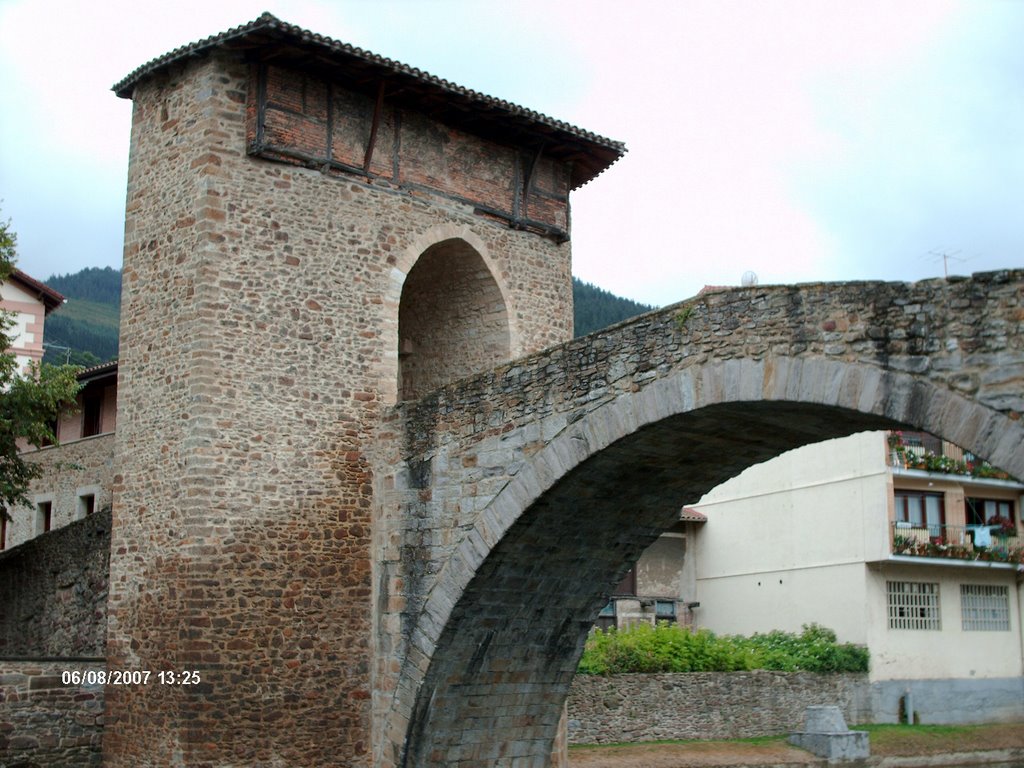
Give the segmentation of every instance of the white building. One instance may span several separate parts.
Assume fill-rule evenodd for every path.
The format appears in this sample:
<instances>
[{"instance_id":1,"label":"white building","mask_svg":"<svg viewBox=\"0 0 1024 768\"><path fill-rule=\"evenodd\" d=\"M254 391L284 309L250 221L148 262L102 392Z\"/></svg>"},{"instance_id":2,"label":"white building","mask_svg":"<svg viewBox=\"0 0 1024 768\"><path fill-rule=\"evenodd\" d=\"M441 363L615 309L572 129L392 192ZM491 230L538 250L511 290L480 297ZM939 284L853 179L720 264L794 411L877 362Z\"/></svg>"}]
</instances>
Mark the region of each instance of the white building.
<instances>
[{"instance_id":1,"label":"white building","mask_svg":"<svg viewBox=\"0 0 1024 768\"><path fill-rule=\"evenodd\" d=\"M708 518L688 543L687 559L696 579L686 600L699 603L694 623L722 634L750 634L776 629L799 632L803 624L816 623L835 629L839 640L869 647L875 721L894 721L910 710L926 724L1024 719L1024 659L1021 513L1024 485L1011 480L938 471L977 463L954 447L930 437L872 432L804 447L748 470L710 492L695 506ZM930 444L928 470L922 461Z\"/></svg>"}]
</instances>

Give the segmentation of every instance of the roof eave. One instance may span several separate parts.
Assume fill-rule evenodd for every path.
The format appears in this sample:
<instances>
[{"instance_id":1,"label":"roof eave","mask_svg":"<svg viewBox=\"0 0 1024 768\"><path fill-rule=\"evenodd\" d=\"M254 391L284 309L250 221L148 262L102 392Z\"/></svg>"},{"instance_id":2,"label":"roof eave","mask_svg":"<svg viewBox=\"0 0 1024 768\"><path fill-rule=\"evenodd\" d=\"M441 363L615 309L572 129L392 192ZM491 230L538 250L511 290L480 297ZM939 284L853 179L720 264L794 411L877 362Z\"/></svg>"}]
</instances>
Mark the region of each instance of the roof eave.
<instances>
[{"instance_id":1,"label":"roof eave","mask_svg":"<svg viewBox=\"0 0 1024 768\"><path fill-rule=\"evenodd\" d=\"M11 273L10 277L21 284L25 288L36 295L44 304L46 314L64 304L66 300L64 296L57 291L32 277L18 268L14 268Z\"/></svg>"},{"instance_id":2,"label":"roof eave","mask_svg":"<svg viewBox=\"0 0 1024 768\"><path fill-rule=\"evenodd\" d=\"M518 143L543 145L552 142L561 154L576 150L591 162L575 162L571 188L576 189L593 179L621 158L627 150L623 144L509 102L491 97L434 76L424 71L289 24L266 12L254 21L176 49L141 66L113 86L112 90L121 98L131 98L138 83L145 78L188 58L204 55L217 48L228 47L248 48L254 53L274 43L287 43L299 51L316 54L320 63L340 69L355 66L364 69L378 79L388 79L407 92L408 99L422 108L430 95L444 96L444 105L434 108L452 120L459 109L466 113L462 120L485 126L484 133L495 132L510 141L517 134L530 135L531 140Z\"/></svg>"}]
</instances>

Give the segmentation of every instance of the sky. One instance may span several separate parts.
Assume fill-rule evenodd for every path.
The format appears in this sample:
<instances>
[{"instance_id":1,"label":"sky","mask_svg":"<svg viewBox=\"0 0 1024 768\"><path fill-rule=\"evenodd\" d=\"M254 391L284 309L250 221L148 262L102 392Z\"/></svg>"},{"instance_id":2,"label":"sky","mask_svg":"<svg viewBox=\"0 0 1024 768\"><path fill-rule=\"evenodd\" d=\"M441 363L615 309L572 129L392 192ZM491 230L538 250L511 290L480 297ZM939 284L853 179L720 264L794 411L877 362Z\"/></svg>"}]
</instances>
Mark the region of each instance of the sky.
<instances>
[{"instance_id":1,"label":"sky","mask_svg":"<svg viewBox=\"0 0 1024 768\"><path fill-rule=\"evenodd\" d=\"M145 62L177 47L252 20L266 10L287 21L625 143L626 157L571 196L573 271L577 277L623 296L660 307L690 297L706 285L737 285L748 270L763 284L872 279L911 280L1021 266L1024 261L1024 45L1024 0L744 0L585 0L285 0L152 3L147 0L0 0L0 219L9 220L18 237L19 268L40 279L89 267L120 266L131 103L114 96L109 87Z\"/></svg>"}]
</instances>

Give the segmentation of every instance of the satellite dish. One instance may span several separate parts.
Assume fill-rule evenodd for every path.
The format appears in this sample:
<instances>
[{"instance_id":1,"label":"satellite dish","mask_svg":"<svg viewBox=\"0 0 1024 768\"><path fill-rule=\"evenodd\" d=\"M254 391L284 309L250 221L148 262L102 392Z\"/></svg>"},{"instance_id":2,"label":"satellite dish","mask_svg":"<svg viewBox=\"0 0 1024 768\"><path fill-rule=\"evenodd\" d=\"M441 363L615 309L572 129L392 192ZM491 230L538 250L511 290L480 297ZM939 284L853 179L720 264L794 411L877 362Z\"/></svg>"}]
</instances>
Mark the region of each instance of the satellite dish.
<instances>
[{"instance_id":1,"label":"satellite dish","mask_svg":"<svg viewBox=\"0 0 1024 768\"><path fill-rule=\"evenodd\" d=\"M758 285L758 278L755 272L747 270L749 271L744 272L741 279L741 285L744 287L752 287Z\"/></svg>"}]
</instances>

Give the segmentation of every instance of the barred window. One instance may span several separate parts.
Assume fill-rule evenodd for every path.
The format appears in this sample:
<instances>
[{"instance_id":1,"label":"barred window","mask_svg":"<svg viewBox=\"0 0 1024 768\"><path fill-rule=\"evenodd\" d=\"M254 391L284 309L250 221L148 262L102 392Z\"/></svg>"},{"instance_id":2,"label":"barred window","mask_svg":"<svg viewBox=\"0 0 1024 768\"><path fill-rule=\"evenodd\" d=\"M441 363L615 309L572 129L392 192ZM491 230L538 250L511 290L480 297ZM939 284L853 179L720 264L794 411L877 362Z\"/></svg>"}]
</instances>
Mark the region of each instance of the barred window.
<instances>
[{"instance_id":1,"label":"barred window","mask_svg":"<svg viewBox=\"0 0 1024 768\"><path fill-rule=\"evenodd\" d=\"M889 626L892 629L941 630L939 602L939 585L934 583L887 581L887 590Z\"/></svg>"},{"instance_id":2,"label":"barred window","mask_svg":"<svg viewBox=\"0 0 1024 768\"><path fill-rule=\"evenodd\" d=\"M656 620L660 622L676 623L676 601L672 600L655 600L655 610Z\"/></svg>"},{"instance_id":3,"label":"barred window","mask_svg":"<svg viewBox=\"0 0 1024 768\"><path fill-rule=\"evenodd\" d=\"M962 629L966 631L1010 631L1008 586L961 584L961 593Z\"/></svg>"},{"instance_id":4,"label":"barred window","mask_svg":"<svg viewBox=\"0 0 1024 768\"><path fill-rule=\"evenodd\" d=\"M595 622L595 626L599 629L604 630L617 626L616 606L614 600L611 600L601 609Z\"/></svg>"}]
</instances>

